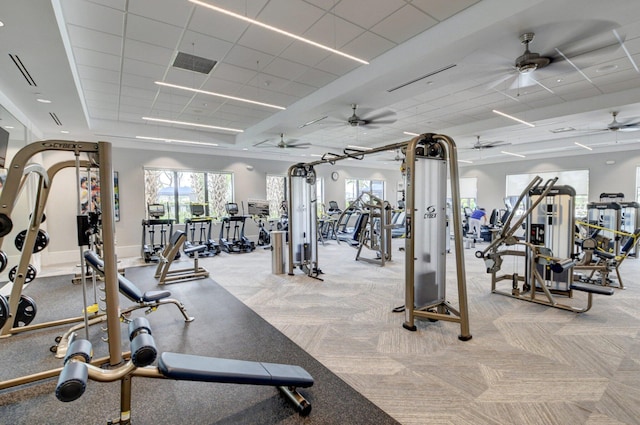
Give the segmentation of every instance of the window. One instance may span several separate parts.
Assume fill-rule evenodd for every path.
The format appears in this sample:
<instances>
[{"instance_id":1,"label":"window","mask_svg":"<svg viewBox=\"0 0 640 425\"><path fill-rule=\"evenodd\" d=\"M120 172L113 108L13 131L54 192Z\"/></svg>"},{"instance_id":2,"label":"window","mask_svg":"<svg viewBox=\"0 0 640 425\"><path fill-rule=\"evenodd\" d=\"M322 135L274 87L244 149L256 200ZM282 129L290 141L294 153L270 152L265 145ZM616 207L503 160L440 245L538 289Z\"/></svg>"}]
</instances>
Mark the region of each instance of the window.
<instances>
[{"instance_id":1,"label":"window","mask_svg":"<svg viewBox=\"0 0 640 425\"><path fill-rule=\"evenodd\" d=\"M526 174L510 175L506 175L506 197L518 197L535 176L539 176L543 179L543 183L552 178L558 177L557 185L565 185L573 187L576 192L575 203L575 217L587 217L587 212L589 181L589 170L573 170L571 171L562 171Z\"/></svg>"},{"instance_id":2,"label":"window","mask_svg":"<svg viewBox=\"0 0 640 425\"><path fill-rule=\"evenodd\" d=\"M144 169L145 185L145 198L146 204L160 203L166 206L167 218L174 218L179 223L183 223L186 219L191 218L191 203L205 204L205 216L218 217L227 216L225 208L226 204L233 201L233 174L226 172L205 172L155 169Z\"/></svg>"},{"instance_id":3,"label":"window","mask_svg":"<svg viewBox=\"0 0 640 425\"><path fill-rule=\"evenodd\" d=\"M269 208L270 218L279 218L282 214L284 212L281 207L283 202L287 201L287 179L285 176L277 175L267 175L266 178L267 201L269 202Z\"/></svg>"},{"instance_id":4,"label":"window","mask_svg":"<svg viewBox=\"0 0 640 425\"><path fill-rule=\"evenodd\" d=\"M345 179L345 205L348 205L356 199L357 197L366 192L371 193L381 199L385 199L385 180Z\"/></svg>"},{"instance_id":5,"label":"window","mask_svg":"<svg viewBox=\"0 0 640 425\"><path fill-rule=\"evenodd\" d=\"M473 210L477 207L477 178L473 177L467 178L459 178L460 205L463 210L467 207ZM448 179L447 186L447 202L452 205L451 183L450 179Z\"/></svg>"}]
</instances>

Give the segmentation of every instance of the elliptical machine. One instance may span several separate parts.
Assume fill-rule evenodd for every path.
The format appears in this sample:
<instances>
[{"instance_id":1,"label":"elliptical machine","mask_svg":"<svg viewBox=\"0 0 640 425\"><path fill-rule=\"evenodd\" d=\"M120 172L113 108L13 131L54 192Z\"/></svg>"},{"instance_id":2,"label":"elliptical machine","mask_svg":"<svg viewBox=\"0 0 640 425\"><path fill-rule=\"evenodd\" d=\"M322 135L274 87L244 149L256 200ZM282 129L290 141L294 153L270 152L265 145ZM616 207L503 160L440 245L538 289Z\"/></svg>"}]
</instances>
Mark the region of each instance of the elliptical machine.
<instances>
[{"instance_id":1,"label":"elliptical machine","mask_svg":"<svg viewBox=\"0 0 640 425\"><path fill-rule=\"evenodd\" d=\"M255 243L244 236L245 223L247 217L243 215L237 215L239 211L237 203L227 203L225 207L228 215L227 217L222 217L219 239L219 243L222 250L228 253L243 253L255 250ZM231 223L233 223L233 232L230 238L231 228Z\"/></svg>"},{"instance_id":2,"label":"elliptical machine","mask_svg":"<svg viewBox=\"0 0 640 425\"><path fill-rule=\"evenodd\" d=\"M221 249L219 244L213 240L211 236L213 224L213 219L205 215L205 204L190 203L190 207L192 218L185 220L185 232L187 239L184 243L185 252L189 257L193 258L196 253L188 248L195 246L203 246L206 248L198 254L201 257L207 257L214 256L220 253Z\"/></svg>"},{"instance_id":3,"label":"elliptical machine","mask_svg":"<svg viewBox=\"0 0 640 425\"><path fill-rule=\"evenodd\" d=\"M166 213L165 205L157 203L148 205L148 213L149 219L142 219L142 249L141 256L146 263L152 262L157 263L164 248L167 244L168 240L167 234L171 235L173 232L174 219L161 219ZM159 232L159 240L156 244L156 232Z\"/></svg>"}]
</instances>

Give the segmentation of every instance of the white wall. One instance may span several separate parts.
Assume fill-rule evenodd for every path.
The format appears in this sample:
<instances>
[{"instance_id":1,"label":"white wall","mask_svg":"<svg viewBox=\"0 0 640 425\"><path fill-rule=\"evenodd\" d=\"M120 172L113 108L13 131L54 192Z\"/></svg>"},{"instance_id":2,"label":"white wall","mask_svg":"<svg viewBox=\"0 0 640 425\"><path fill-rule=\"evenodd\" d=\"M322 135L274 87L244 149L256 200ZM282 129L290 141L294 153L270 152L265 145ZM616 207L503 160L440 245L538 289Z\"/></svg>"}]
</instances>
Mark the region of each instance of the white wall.
<instances>
[{"instance_id":1,"label":"white wall","mask_svg":"<svg viewBox=\"0 0 640 425\"><path fill-rule=\"evenodd\" d=\"M601 154L596 153L571 157L565 157L540 161L531 161L525 160L496 165L476 166L466 166L460 169L460 177L477 177L478 185L478 204L484 207L489 211L494 208L502 208L504 204L506 174L517 174L584 169L589 170L589 201L597 201L602 192L621 192L625 194L627 200L635 200L635 189L636 167L640 166L640 152L635 150L628 152L621 152ZM605 161L615 161L614 165L607 165Z\"/></svg>"}]
</instances>

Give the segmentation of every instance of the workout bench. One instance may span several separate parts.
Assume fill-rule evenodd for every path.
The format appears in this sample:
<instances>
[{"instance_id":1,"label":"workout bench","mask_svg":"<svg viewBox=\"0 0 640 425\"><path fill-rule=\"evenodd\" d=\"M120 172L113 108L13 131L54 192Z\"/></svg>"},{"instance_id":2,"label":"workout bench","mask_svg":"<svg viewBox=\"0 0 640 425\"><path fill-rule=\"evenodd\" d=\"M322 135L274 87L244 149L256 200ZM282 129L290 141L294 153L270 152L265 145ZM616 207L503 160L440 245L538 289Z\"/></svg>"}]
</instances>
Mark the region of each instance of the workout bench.
<instances>
[{"instance_id":1,"label":"workout bench","mask_svg":"<svg viewBox=\"0 0 640 425\"><path fill-rule=\"evenodd\" d=\"M176 299L170 298L171 292L167 290L155 291L148 291L144 292L132 282L119 273L118 276L118 282L119 292L125 296L136 304L124 309L120 311L120 320L127 323L129 314L136 310L146 308L145 314L149 314L156 310L160 305L167 304L173 304L177 306L184 318L185 322L190 322L194 320L194 317L189 316L183 304ZM50 348L51 351L56 353L56 358L64 358L67 352L71 335L84 327L85 323L81 323L72 327L60 337L56 338L58 344ZM102 276L104 269L104 262L94 251L84 251L84 257L86 262L98 275ZM102 314L88 320L87 324L92 325L106 321L106 315Z\"/></svg>"},{"instance_id":2,"label":"workout bench","mask_svg":"<svg viewBox=\"0 0 640 425\"><path fill-rule=\"evenodd\" d=\"M294 365L257 362L166 352L160 354L157 367L151 366L159 356L148 320L143 317L138 317L129 323L129 335L131 354L128 360L115 368L103 369L90 363L92 358L92 344L87 340L74 338L69 347L55 390L56 397L62 402L70 402L79 398L85 391L88 379L104 382L122 381L121 390L121 417L108 423L129 423L131 408L131 381L134 376L204 382L272 386L277 387L295 407L301 416L307 416L311 410L311 404L295 389L312 387L314 381L311 375L302 367Z\"/></svg>"}]
</instances>

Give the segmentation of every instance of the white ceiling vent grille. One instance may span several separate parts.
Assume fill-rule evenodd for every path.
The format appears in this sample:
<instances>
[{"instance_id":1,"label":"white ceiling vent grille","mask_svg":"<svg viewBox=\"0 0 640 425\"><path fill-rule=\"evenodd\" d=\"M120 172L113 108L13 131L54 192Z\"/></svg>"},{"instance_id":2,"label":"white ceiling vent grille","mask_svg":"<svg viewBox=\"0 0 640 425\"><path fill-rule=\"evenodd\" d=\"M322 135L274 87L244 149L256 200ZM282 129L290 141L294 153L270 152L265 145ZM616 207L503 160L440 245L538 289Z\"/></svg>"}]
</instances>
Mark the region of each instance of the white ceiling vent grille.
<instances>
[{"instance_id":1,"label":"white ceiling vent grille","mask_svg":"<svg viewBox=\"0 0 640 425\"><path fill-rule=\"evenodd\" d=\"M217 61L193 55L182 52L178 52L174 61L173 66L179 68L204 74L209 74L214 67L217 63Z\"/></svg>"}]
</instances>

